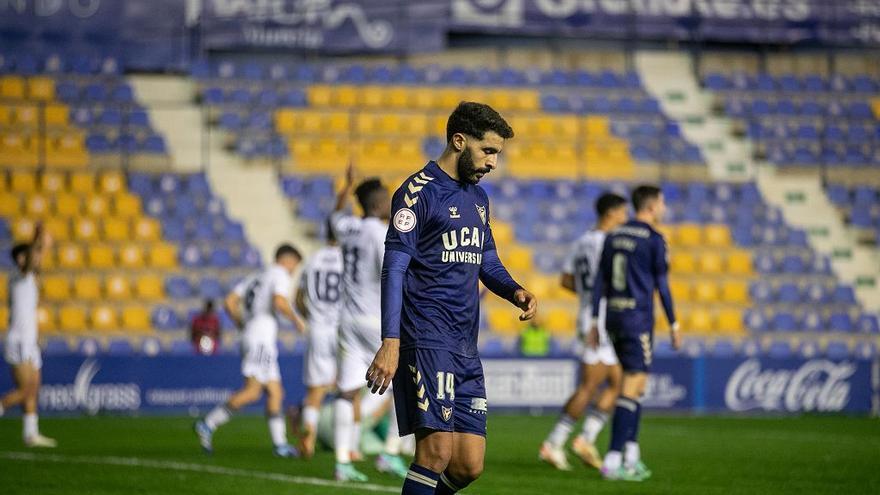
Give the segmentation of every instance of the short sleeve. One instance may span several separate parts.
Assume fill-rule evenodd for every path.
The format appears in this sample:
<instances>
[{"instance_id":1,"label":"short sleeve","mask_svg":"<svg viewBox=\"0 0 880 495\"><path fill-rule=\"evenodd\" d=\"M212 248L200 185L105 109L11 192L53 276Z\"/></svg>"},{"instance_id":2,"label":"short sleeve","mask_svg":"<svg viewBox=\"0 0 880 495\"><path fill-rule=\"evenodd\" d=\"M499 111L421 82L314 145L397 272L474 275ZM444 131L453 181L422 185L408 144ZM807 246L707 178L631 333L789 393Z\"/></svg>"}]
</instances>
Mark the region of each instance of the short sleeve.
<instances>
[{"instance_id":1,"label":"short sleeve","mask_svg":"<svg viewBox=\"0 0 880 495\"><path fill-rule=\"evenodd\" d=\"M239 297L243 297L247 291L247 289L255 277L252 275L247 277L246 277L239 282L235 285L232 291L235 294Z\"/></svg>"},{"instance_id":2,"label":"short sleeve","mask_svg":"<svg viewBox=\"0 0 880 495\"><path fill-rule=\"evenodd\" d=\"M288 299L291 296L293 283L292 278L284 269L280 268L273 271L272 284L272 294L281 296Z\"/></svg>"},{"instance_id":3,"label":"short sleeve","mask_svg":"<svg viewBox=\"0 0 880 495\"><path fill-rule=\"evenodd\" d=\"M333 232L336 238L338 239L342 238L344 232L350 229L352 223L359 221L360 220L350 214L343 211L336 211L331 214L329 220L330 228Z\"/></svg>"},{"instance_id":4,"label":"short sleeve","mask_svg":"<svg viewBox=\"0 0 880 495\"><path fill-rule=\"evenodd\" d=\"M413 193L408 189L408 184L416 184L412 180L397 189L392 199L391 220L384 243L384 248L390 250L396 250L404 252L416 259L418 251L417 247L421 231L425 226L429 217L428 194L421 188L417 193Z\"/></svg>"},{"instance_id":5,"label":"short sleeve","mask_svg":"<svg viewBox=\"0 0 880 495\"><path fill-rule=\"evenodd\" d=\"M578 248L578 243L574 242L569 248L568 252L567 252L562 264L562 270L561 270L563 274L573 275L575 270L574 268L575 260L577 256Z\"/></svg>"}]
</instances>

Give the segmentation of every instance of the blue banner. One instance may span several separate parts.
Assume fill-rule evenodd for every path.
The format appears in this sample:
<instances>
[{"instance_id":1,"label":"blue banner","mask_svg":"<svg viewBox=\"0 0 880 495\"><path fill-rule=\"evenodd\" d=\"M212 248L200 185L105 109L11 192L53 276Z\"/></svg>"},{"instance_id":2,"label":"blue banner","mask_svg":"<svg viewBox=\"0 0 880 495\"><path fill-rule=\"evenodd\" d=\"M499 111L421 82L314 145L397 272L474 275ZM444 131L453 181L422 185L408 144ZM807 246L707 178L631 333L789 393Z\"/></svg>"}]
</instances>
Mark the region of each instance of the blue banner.
<instances>
[{"instance_id":1,"label":"blue banner","mask_svg":"<svg viewBox=\"0 0 880 495\"><path fill-rule=\"evenodd\" d=\"M872 374L872 367L880 368L880 363L864 360L799 359L683 357L656 357L643 404L649 409L702 412L767 413L844 413L866 414L872 411L872 402L877 400L878 384ZM43 369L43 386L40 393L40 408L44 414L151 413L180 413L202 411L226 400L242 383L238 357L233 355L209 356L100 356L72 356L46 356ZM489 409L522 408L560 408L576 386L579 363L573 360L551 359L485 359L484 364ZM302 360L301 356L281 356L280 365L288 404L298 404L302 399L305 389L301 382ZM8 372L0 375L0 394L13 386Z\"/></svg>"},{"instance_id":2,"label":"blue banner","mask_svg":"<svg viewBox=\"0 0 880 495\"><path fill-rule=\"evenodd\" d=\"M452 30L466 32L492 32L519 35L594 37L618 39L637 39L713 41L748 43L803 43L837 45L880 45L880 0L564 0L452 0Z\"/></svg>"}]
</instances>

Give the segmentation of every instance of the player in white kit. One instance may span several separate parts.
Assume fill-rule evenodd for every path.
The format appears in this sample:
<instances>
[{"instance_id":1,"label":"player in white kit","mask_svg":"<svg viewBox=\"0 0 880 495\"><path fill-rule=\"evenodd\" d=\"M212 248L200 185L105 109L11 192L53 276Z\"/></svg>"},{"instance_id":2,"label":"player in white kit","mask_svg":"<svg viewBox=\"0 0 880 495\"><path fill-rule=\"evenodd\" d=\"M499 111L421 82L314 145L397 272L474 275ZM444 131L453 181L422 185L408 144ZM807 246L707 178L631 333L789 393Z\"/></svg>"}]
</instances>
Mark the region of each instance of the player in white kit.
<instances>
[{"instance_id":1,"label":"player in white kit","mask_svg":"<svg viewBox=\"0 0 880 495\"><path fill-rule=\"evenodd\" d=\"M307 388L302 410L302 426L304 433L302 444L302 453L307 458L313 457L317 438L317 431L321 405L326 394L335 385L337 373L337 336L341 306L342 252L331 229L328 229L328 244L312 255L304 268L296 298L297 310L307 319L307 332L308 346L304 362L303 381Z\"/></svg>"},{"instance_id":2,"label":"player in white kit","mask_svg":"<svg viewBox=\"0 0 880 495\"><path fill-rule=\"evenodd\" d=\"M231 318L242 331L241 349L242 353L241 371L245 381L244 386L230 397L226 403L218 405L202 419L196 422L195 429L204 450L208 453L212 452L212 436L217 428L229 421L231 414L239 409L260 399L265 389L267 395L266 415L275 455L282 457L297 457L299 452L288 444L285 421L282 414L283 390L278 362L277 336L278 332L278 317L283 316L294 323L300 332L304 332L304 324L299 316L294 312L291 301L293 286L292 275L301 261L301 254L290 244L283 244L276 249L274 264L263 271L255 273L245 278L226 296L225 307Z\"/></svg>"},{"instance_id":3,"label":"player in white kit","mask_svg":"<svg viewBox=\"0 0 880 495\"><path fill-rule=\"evenodd\" d=\"M564 264L561 282L563 287L576 293L579 300L579 310L576 323L579 337L585 345L582 356L580 384L565 405L559 419L540 448L539 458L561 470L571 469L563 449L576 422L580 419L588 405L595 400L595 407L588 412L581 434L576 437L572 444L572 450L588 465L599 469L603 461L594 445L596 438L608 419L609 413L613 411L621 382L622 372L615 352L605 330L605 299L601 301L598 329L598 347L593 347L590 342L592 289L600 260L606 235L627 221L627 201L622 197L612 193L604 193L596 202L598 224L596 228L585 233L573 244L572 249ZM608 386L599 394L599 387L606 382Z\"/></svg>"},{"instance_id":4,"label":"player in white kit","mask_svg":"<svg viewBox=\"0 0 880 495\"><path fill-rule=\"evenodd\" d=\"M384 246L391 206L390 194L378 179L366 179L353 191L363 211L363 218L345 213L353 184L353 170L349 165L345 183L337 198L336 207L330 218L330 226L341 246L343 262L342 299L339 333L339 349L337 383L339 395L334 404L334 445L336 456L335 479L342 481L366 481L367 477L352 465L352 452L359 451L356 442L360 437L360 412L376 408L374 402L389 400L369 393L366 399L370 404L361 404L360 396L366 385L366 373L381 343L381 271L384 254ZM392 416L390 422L385 451L376 461L377 470L405 477L408 467L399 456L400 446L396 417Z\"/></svg>"},{"instance_id":5,"label":"player in white kit","mask_svg":"<svg viewBox=\"0 0 880 495\"><path fill-rule=\"evenodd\" d=\"M17 244L12 250L11 255L17 268L8 281L9 325L4 348L4 358L10 367L16 388L0 398L0 416L4 415L6 409L21 405L23 410L23 440L27 447L57 447L56 441L39 433L37 407L41 376L42 359L38 343L38 323L37 319L38 293L37 275L40 269L43 255L50 245L51 239L41 225L37 225L33 241L29 244Z\"/></svg>"}]
</instances>

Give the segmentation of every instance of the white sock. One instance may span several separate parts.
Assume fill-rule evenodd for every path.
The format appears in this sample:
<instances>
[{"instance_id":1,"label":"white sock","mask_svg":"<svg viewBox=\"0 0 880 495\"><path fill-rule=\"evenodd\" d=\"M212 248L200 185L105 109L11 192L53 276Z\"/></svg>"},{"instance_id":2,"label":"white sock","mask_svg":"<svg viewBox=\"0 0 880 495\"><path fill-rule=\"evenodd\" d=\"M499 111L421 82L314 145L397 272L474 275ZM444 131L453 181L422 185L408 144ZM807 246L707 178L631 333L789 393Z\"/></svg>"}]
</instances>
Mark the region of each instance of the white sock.
<instances>
[{"instance_id":1,"label":"white sock","mask_svg":"<svg viewBox=\"0 0 880 495\"><path fill-rule=\"evenodd\" d=\"M231 416L231 411L223 404L217 406L213 409L205 416L204 421L210 430L213 431L229 421Z\"/></svg>"},{"instance_id":2,"label":"white sock","mask_svg":"<svg viewBox=\"0 0 880 495\"><path fill-rule=\"evenodd\" d=\"M625 465L628 467L632 467L640 461L640 445L636 442L627 442L625 446Z\"/></svg>"},{"instance_id":3,"label":"white sock","mask_svg":"<svg viewBox=\"0 0 880 495\"><path fill-rule=\"evenodd\" d=\"M354 421L352 425L351 432L351 442L350 447L352 452L359 452L361 451L360 447L362 431L362 421Z\"/></svg>"},{"instance_id":4,"label":"white sock","mask_svg":"<svg viewBox=\"0 0 880 495\"><path fill-rule=\"evenodd\" d=\"M304 406L302 413L302 426L306 429L312 431L316 431L320 413L318 409L314 407L310 406Z\"/></svg>"},{"instance_id":5,"label":"white sock","mask_svg":"<svg viewBox=\"0 0 880 495\"><path fill-rule=\"evenodd\" d=\"M389 425L386 434L384 452L387 454L396 456L400 455L401 449L401 442L397 420L396 412L393 402L389 414Z\"/></svg>"},{"instance_id":6,"label":"white sock","mask_svg":"<svg viewBox=\"0 0 880 495\"><path fill-rule=\"evenodd\" d=\"M622 454L618 451L608 451L605 457L603 464L603 468L608 471L614 471L620 468L622 461Z\"/></svg>"},{"instance_id":7,"label":"white sock","mask_svg":"<svg viewBox=\"0 0 880 495\"><path fill-rule=\"evenodd\" d=\"M598 435L604 427L607 421L608 417L607 413L605 413L598 411L590 410L583 424L582 436L589 444L594 444Z\"/></svg>"},{"instance_id":8,"label":"white sock","mask_svg":"<svg viewBox=\"0 0 880 495\"><path fill-rule=\"evenodd\" d=\"M545 441L552 445L555 448L559 448L564 445L574 427L575 419L566 414L562 414Z\"/></svg>"},{"instance_id":9,"label":"white sock","mask_svg":"<svg viewBox=\"0 0 880 495\"><path fill-rule=\"evenodd\" d=\"M284 418L281 414L275 414L267 418L268 425L272 442L274 446L278 447L287 444L286 429L286 424Z\"/></svg>"},{"instance_id":10,"label":"white sock","mask_svg":"<svg viewBox=\"0 0 880 495\"><path fill-rule=\"evenodd\" d=\"M33 413L23 415L23 438L26 440L30 438L34 437L39 434L38 423L38 418L37 414Z\"/></svg>"},{"instance_id":11,"label":"white sock","mask_svg":"<svg viewBox=\"0 0 880 495\"><path fill-rule=\"evenodd\" d=\"M354 410L352 402L341 398L337 398L334 403L334 444L337 463L351 463L351 458L350 454L352 435L352 431L354 423Z\"/></svg>"}]
</instances>

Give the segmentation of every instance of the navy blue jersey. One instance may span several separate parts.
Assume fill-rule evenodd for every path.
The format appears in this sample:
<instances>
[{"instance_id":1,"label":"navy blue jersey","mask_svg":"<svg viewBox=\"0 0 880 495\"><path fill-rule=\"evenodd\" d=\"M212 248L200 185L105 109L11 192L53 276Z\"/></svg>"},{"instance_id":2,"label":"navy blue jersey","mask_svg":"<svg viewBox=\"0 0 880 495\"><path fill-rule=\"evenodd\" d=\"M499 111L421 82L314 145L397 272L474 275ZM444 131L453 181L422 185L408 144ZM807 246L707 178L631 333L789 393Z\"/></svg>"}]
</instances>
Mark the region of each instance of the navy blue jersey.
<instances>
[{"instance_id":1,"label":"navy blue jersey","mask_svg":"<svg viewBox=\"0 0 880 495\"><path fill-rule=\"evenodd\" d=\"M392 200L392 220L386 239L386 250L404 252L412 258L404 278L400 324L401 348L437 349L468 357L478 356L477 343L479 323L479 283L484 253L496 250L489 223L489 203L487 195L481 187L454 180L432 160L419 172L409 177L395 193Z\"/></svg>"},{"instance_id":2,"label":"navy blue jersey","mask_svg":"<svg viewBox=\"0 0 880 495\"><path fill-rule=\"evenodd\" d=\"M605 241L601 258L596 290L594 292L593 317L598 316L598 302L601 297L607 297L607 309L609 317L614 313L650 315L652 322L654 311L654 291L659 291L670 325L676 322L671 297L669 293L667 275L669 266L666 242L662 235L646 223L636 220L631 220L608 235Z\"/></svg>"}]
</instances>

